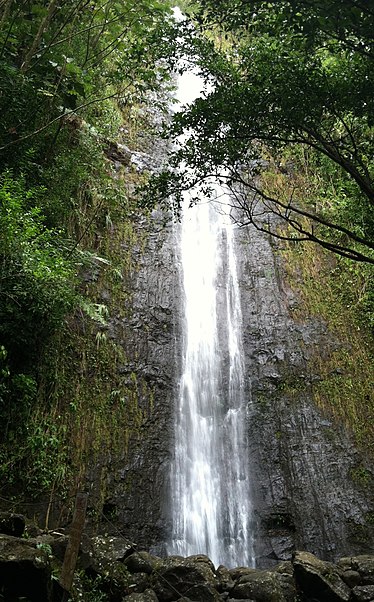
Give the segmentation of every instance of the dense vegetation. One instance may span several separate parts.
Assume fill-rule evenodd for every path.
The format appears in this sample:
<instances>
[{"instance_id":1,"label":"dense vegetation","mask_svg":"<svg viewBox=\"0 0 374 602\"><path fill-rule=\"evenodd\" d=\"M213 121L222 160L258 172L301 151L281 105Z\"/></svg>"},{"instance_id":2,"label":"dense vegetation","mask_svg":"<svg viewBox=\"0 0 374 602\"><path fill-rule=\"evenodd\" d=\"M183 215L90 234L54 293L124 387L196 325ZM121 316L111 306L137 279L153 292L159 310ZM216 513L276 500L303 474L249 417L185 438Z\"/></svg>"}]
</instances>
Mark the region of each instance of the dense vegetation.
<instances>
[{"instance_id":1,"label":"dense vegetation","mask_svg":"<svg viewBox=\"0 0 374 602\"><path fill-rule=\"evenodd\" d=\"M65 479L70 469L77 479L77 464L83 472L85 448L95 448L97 440L115 437L115 424L112 429L104 412L105 404L119 405L118 411L137 423L139 413L134 399L137 386L135 377L130 385L118 381L115 366L123 351L107 341L102 328L108 310L99 297L100 279L112 282L113 288L126 277L131 259L124 252L119 260L115 249L125 240L129 247L135 236L129 218L135 210L127 189L134 184L135 174L116 177L106 154L110 145L120 140L131 145L136 144L136 116L150 93L165 89L169 76L163 58L170 54L174 27L168 2L127 0L99 2L95 0L1 0L0 5L0 260L0 426L2 437L0 456L0 475L7 492L12 484L31 495L50 491ZM67 447L70 439L76 440L77 457ZM116 304L126 305L119 292ZM139 117L143 130L147 120ZM87 363L91 364L95 377L89 370Z\"/></svg>"},{"instance_id":2,"label":"dense vegetation","mask_svg":"<svg viewBox=\"0 0 374 602\"><path fill-rule=\"evenodd\" d=\"M189 140L175 156L176 165L182 160L194 170L186 173L182 187L191 186L196 182L206 181L210 174L218 174L234 192L241 223L251 223L274 236L291 236L293 240L313 241L342 256L374 264L373 247L373 142L374 110L372 90L374 55L372 29L374 22L373 10L368 3L337 0L331 3L303 0L273 2L232 0L228 2L211 2L207 0L199 3L193 15L205 36L190 36L191 42L184 44L184 52L199 57L201 72L211 82L211 91L196 101L190 110L180 114L174 125L176 136L188 128ZM290 177L288 195L277 195L259 183L256 175L265 158L280 173L287 167L307 169L320 177L320 188L306 204L303 192ZM279 232L278 224L282 222L292 230L287 234ZM176 192L173 179L169 178L167 192ZM270 219L271 214L276 215L277 221Z\"/></svg>"},{"instance_id":3,"label":"dense vegetation","mask_svg":"<svg viewBox=\"0 0 374 602\"><path fill-rule=\"evenodd\" d=\"M374 449L373 417L374 403L372 392L373 368L374 283L373 278L374 248L374 115L373 92L374 60L374 9L371 3L358 0L275 0L202 0L188 4L193 24L185 22L186 36L181 39L182 53L196 63L207 84L206 93L175 118L171 130L176 139L183 132L187 132L187 141L176 150L170 162L174 166L186 165L185 172L164 171L152 184L150 193L174 199L176 208L180 205L182 190L190 189L197 203L201 192L215 196L214 188L210 189L210 176L218 177L232 192L233 218L242 226L250 224L278 241L277 250L285 258L290 282L304 301L298 313L300 320L313 315L326 322L341 344L340 351L316 350L315 364L322 377L321 384L314 390L316 402L329 412L344 420L367 449Z\"/></svg>"}]
</instances>

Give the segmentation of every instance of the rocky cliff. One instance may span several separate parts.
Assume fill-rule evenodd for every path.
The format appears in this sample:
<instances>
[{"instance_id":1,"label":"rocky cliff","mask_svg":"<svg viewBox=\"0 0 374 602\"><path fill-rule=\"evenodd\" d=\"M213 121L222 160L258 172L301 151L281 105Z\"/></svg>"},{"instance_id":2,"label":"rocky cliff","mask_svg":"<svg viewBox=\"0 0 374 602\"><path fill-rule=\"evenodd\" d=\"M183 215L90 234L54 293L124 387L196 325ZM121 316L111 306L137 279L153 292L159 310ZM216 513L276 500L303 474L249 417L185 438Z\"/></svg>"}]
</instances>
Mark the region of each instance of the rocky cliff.
<instances>
[{"instance_id":1,"label":"rocky cliff","mask_svg":"<svg viewBox=\"0 0 374 602\"><path fill-rule=\"evenodd\" d=\"M266 235L249 228L236 230L236 242L240 268L245 354L247 374L248 422L251 446L250 458L252 475L253 519L258 567L267 567L279 560L289 560L295 548L308 550L327 560L334 560L340 555L366 553L373 543L373 497L370 491L372 473L353 443L352 437L339 423L316 407L313 394L315 382L320 378L313 368L313 358L338 344L322 320L308 317L302 320L293 316L299 300L286 281L281 261ZM164 216L156 211L149 221L139 221L138 228L145 233L142 246L133 249L137 266L132 279L132 308L128 318L111 318L109 335L127 350L127 362L119 369L139 382L139 402L143 415L137 438L131 444L127 457L105 459L107 479L104 510L121 532L141 545L161 554L170 532L169 489L169 472L173 443L173 415L178 383L181 350L180 339L182 298L175 226L163 226ZM111 529L104 521L102 528Z\"/></svg>"},{"instance_id":2,"label":"rocky cliff","mask_svg":"<svg viewBox=\"0 0 374 602\"><path fill-rule=\"evenodd\" d=\"M239 256L241 260L241 281L246 360L251 393L249 405L249 429L252 448L251 456L258 564L266 566L271 560L289 559L295 546L317 554L326 559L334 560L337 556L370 550L373 543L373 499L369 485L372 475L353 443L353 439L340 423L317 409L314 398L314 384L322 377L315 371L313 359L316 355L323 357L339 343L320 319L307 317L302 320L295 317L295 310L300 301L287 283L280 258L265 234L248 227L238 233ZM356 478L361 470L367 479Z\"/></svg>"}]
</instances>

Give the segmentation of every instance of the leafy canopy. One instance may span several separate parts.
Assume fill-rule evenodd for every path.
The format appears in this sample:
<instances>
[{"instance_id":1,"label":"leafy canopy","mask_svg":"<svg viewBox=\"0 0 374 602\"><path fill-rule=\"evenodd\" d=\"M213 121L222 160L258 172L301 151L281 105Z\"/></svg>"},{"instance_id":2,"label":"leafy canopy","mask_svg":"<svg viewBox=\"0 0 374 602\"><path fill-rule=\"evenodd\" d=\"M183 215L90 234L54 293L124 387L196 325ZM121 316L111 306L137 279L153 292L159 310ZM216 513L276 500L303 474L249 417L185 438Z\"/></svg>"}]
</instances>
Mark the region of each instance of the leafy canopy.
<instances>
[{"instance_id":1,"label":"leafy canopy","mask_svg":"<svg viewBox=\"0 0 374 602\"><path fill-rule=\"evenodd\" d=\"M190 109L176 115L172 129L173 137L188 131L187 143L174 154L174 166L183 162L194 171L194 177L189 170L179 179L165 173L160 176L158 184L163 194L175 194L218 173L234 193L233 202L239 210L236 217L240 223L251 223L275 236L288 237L278 229L282 222L292 228L292 239L314 241L340 255L374 264L373 221L374 187L373 179L374 123L374 106L372 83L374 77L373 42L374 12L366 2L335 0L328 3L317 0L279 0L271 2L235 0L227 1L200 0L193 9L194 27L186 25L187 34L183 43L183 52L196 57L202 74L213 84L212 90L194 103ZM309 162L320 175L327 188L333 178L339 191L332 207L318 194L306 203L302 189L298 189L289 169L289 198L259 184L259 166L270 165L280 172L284 171L283 157L295 168L301 156L299 149L303 149L304 167ZM270 219L275 213L277 220Z\"/></svg>"}]
</instances>

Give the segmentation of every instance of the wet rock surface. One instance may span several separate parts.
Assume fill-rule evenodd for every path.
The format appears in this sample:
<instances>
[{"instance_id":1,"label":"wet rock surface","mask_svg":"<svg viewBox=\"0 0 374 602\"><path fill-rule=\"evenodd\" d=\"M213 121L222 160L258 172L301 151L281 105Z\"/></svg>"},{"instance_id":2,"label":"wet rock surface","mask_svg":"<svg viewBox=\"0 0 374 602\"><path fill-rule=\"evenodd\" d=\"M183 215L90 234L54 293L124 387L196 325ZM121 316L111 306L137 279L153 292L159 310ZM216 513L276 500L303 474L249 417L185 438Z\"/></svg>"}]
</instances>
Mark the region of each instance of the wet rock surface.
<instances>
[{"instance_id":1,"label":"wet rock surface","mask_svg":"<svg viewBox=\"0 0 374 602\"><path fill-rule=\"evenodd\" d=\"M249 228L235 230L241 293L245 355L252 490L252 500L248 502L248 511L252 517L257 568L267 568L282 560L290 560L295 549L305 549L327 560L335 561L341 555L369 553L374 541L373 511L374 494L352 477L363 465L367 474L372 475L372 469L355 448L348 433L316 407L313 400L313 385L320 376L311 370L311 358L337 345L323 322L316 319L294 320L293 311L298 302L297 296L288 287L274 249L266 235ZM178 254L178 227L169 224L164 228L165 214L155 211L149 219L136 218L141 241L132 249L134 271L125 285L132 292L129 312L110 318L107 336L125 349L126 361L117 368L130 381L135 376L138 382L139 402L143 417L137 433L130 442L127 453L106 455L92 470L87 481L93 496L102 500L103 476L106 496L102 509L109 508L108 521L101 520L100 531L119 532L159 555L165 555L171 532L170 485L170 464L174 446L174 409L177 397L182 348L182 301L180 261Z\"/></svg>"},{"instance_id":2,"label":"wet rock surface","mask_svg":"<svg viewBox=\"0 0 374 602\"><path fill-rule=\"evenodd\" d=\"M309 552L296 551L291 561L284 561L267 570L239 567L230 570L221 565L216 569L208 557L200 555L185 558L176 556L162 559L145 551L134 551L127 557L127 541L121 551L118 538L103 537L99 540L85 537L80 552L72 590L74 599L88 599L89 591L95 591L96 598L108 602L241 602L364 602L372 602L374 598L373 574L374 556L345 557L335 564L321 560ZM62 535L49 533L50 549L40 547L36 539L25 540L7 535L0 535L0 596L5 600L15 600L23 596L31 601L56 602L62 599L63 590L58 588L56 578L61 570L62 562L50 552ZM349 571L357 573L353 584L347 585L346 578ZM88 563L86 549L90 550Z\"/></svg>"},{"instance_id":3,"label":"wet rock surface","mask_svg":"<svg viewBox=\"0 0 374 602\"><path fill-rule=\"evenodd\" d=\"M374 503L372 491L354 480L353 475L357 466L365 466L372 479L372 470L354 446L348 433L329 417L322 415L313 400L313 384L320 376L311 370L311 358L332 349L338 345L322 321L315 319L295 320L292 309L299 303L295 293L289 289L278 257L268 237L250 227L239 231L236 239L239 264L247 374L251 470L252 474L252 507L257 563L258 567L267 567L278 560L289 560L296 548L308 550L327 560L334 560L347 553L361 553L372 549L374 533L370 518Z\"/></svg>"},{"instance_id":4,"label":"wet rock surface","mask_svg":"<svg viewBox=\"0 0 374 602\"><path fill-rule=\"evenodd\" d=\"M133 270L124 286L131 293L128 303L123 312L111 316L106 333L107 337L124 349L124 362L117 367L125 382L132 388L135 381L139 421L132 434L126 452L106 454L89 471L87 481L92 505L103 509L99 521L99 532L115 534L120 533L142 546L151 547L157 553L162 550L169 531L168 485L171 453L173 448L174 406L176 383L176 364L178 360L176 341L179 336L179 315L181 304L174 229L172 225L164 226L165 214L155 212L148 219L137 217L136 222L138 241L131 250Z\"/></svg>"},{"instance_id":5,"label":"wet rock surface","mask_svg":"<svg viewBox=\"0 0 374 602\"><path fill-rule=\"evenodd\" d=\"M129 593L122 599L129 600L168 602L181 601L202 602L231 600L237 602L243 600L257 602L323 602L373 601L374 584L367 584L372 578L372 567L374 563L374 556L362 556L343 559L335 564L322 560L310 553L303 551L296 551L291 561L282 562L267 570L261 570L243 567L229 569L221 565L216 569L209 559L203 555L184 558L177 556L161 559L145 552L134 552L133 556L139 555L141 564L146 558L149 567L153 567L152 571L144 574L143 591ZM136 582L138 565L134 562L126 565L129 572L127 587L127 593L132 591ZM344 582L344 574L358 566L362 567L360 574L357 570L358 580L352 588Z\"/></svg>"},{"instance_id":6,"label":"wet rock surface","mask_svg":"<svg viewBox=\"0 0 374 602\"><path fill-rule=\"evenodd\" d=\"M22 515L9 512L0 512L0 533L17 537L21 537L23 535L25 528L25 520Z\"/></svg>"},{"instance_id":7,"label":"wet rock surface","mask_svg":"<svg viewBox=\"0 0 374 602\"><path fill-rule=\"evenodd\" d=\"M314 555L307 552L296 552L293 563L296 578L300 586L302 591L311 591L315 592L319 600L335 602L343 601L348 602L351 595L350 589L344 582L333 565L329 563L317 559Z\"/></svg>"},{"instance_id":8,"label":"wet rock surface","mask_svg":"<svg viewBox=\"0 0 374 602\"><path fill-rule=\"evenodd\" d=\"M20 538L2 534L0 537L0 592L5 600L14 600L22 596L33 602L46 601L51 600L52 592L51 570L49 558L47 553L43 548L38 548L36 541L31 542Z\"/></svg>"}]
</instances>

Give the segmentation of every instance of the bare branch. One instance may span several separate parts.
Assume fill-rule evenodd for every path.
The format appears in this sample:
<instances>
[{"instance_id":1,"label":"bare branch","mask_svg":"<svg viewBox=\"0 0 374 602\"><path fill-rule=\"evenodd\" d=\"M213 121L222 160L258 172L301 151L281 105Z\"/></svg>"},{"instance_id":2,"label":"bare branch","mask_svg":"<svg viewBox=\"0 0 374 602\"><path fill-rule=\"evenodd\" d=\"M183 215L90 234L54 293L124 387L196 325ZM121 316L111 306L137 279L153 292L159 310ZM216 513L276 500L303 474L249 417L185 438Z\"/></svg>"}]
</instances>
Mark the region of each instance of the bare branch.
<instances>
[{"instance_id":1,"label":"bare branch","mask_svg":"<svg viewBox=\"0 0 374 602\"><path fill-rule=\"evenodd\" d=\"M372 241L366 238L360 237L351 230L345 227L330 221L323 217L308 211L291 203L291 199L287 204L283 202L278 198L271 197L264 192L260 187L253 182L246 181L237 171L235 174L235 183L242 184L246 190L249 190L260 196L262 200L272 204L284 210L291 211L294 213L306 218L309 220L345 235L356 242L374 250L374 245ZM234 177L231 173L230 178ZM245 199L245 193L243 193Z\"/></svg>"}]
</instances>

